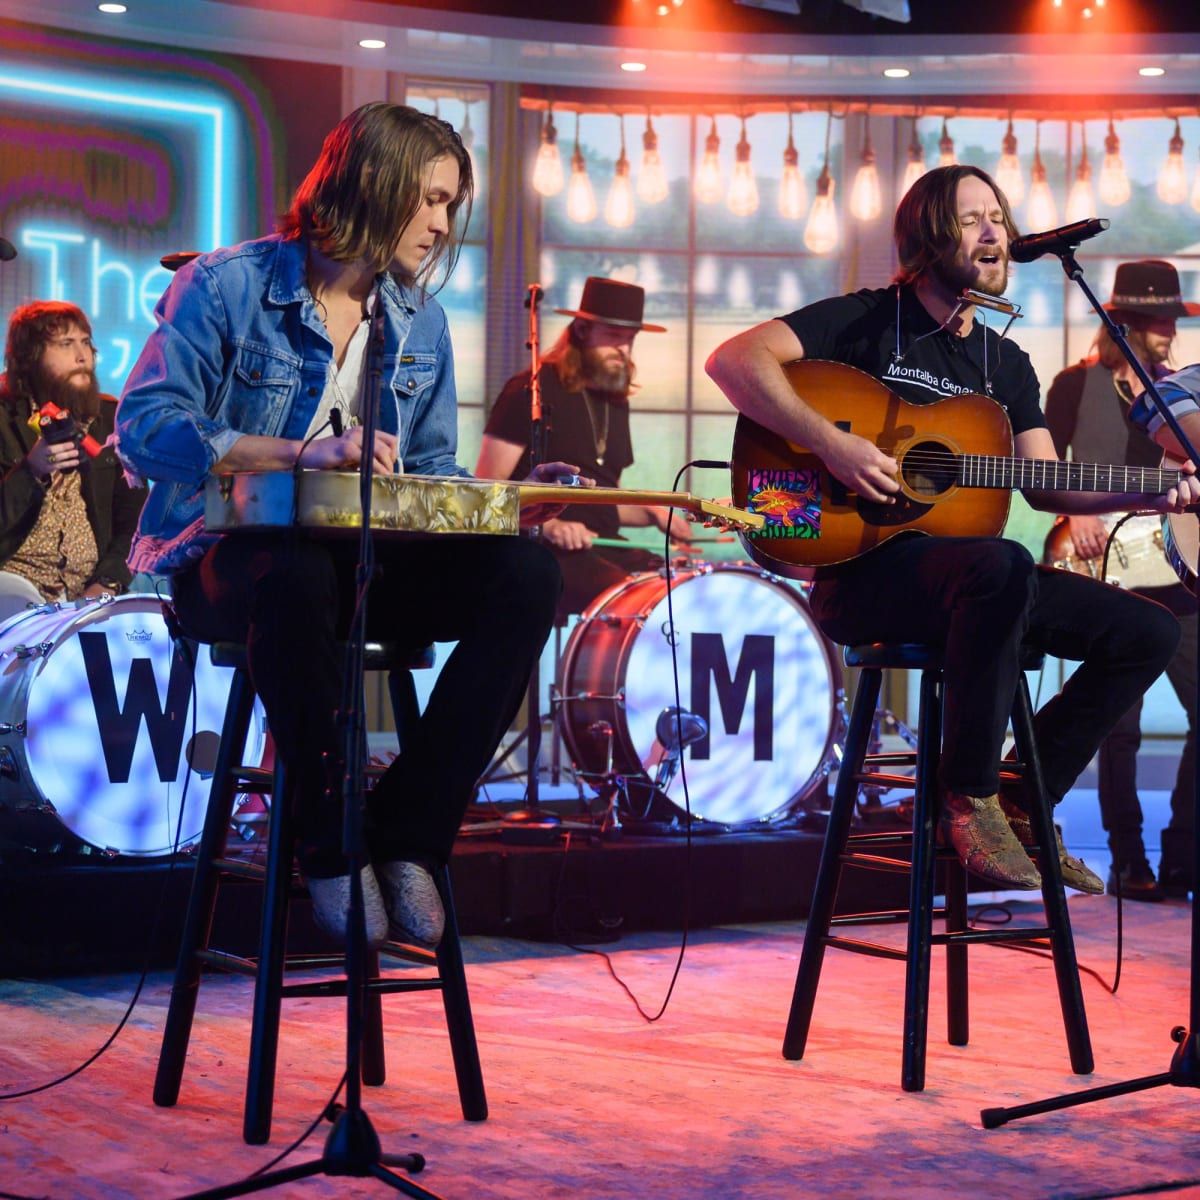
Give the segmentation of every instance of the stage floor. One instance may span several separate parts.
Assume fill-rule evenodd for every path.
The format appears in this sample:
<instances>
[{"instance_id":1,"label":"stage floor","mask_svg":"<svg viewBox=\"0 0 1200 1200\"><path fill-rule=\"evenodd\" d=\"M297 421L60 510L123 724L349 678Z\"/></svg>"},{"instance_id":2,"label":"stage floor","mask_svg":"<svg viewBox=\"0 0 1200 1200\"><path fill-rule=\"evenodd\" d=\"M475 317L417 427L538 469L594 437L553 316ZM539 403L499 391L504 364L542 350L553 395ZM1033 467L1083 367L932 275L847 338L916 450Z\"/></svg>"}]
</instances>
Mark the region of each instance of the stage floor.
<instances>
[{"instance_id":1,"label":"stage floor","mask_svg":"<svg viewBox=\"0 0 1200 1200\"><path fill-rule=\"evenodd\" d=\"M808 1054L804 1062L785 1062L779 1051L802 929L798 922L721 927L693 933L667 1014L654 1025L644 1022L599 958L557 946L505 938L466 938L469 980L492 1116L480 1125L461 1121L439 999L431 994L384 999L391 1078L381 1089L366 1089L366 1105L387 1150L424 1153L429 1166L415 1181L447 1198L553 1196L644 1197L1105 1197L1200 1181L1200 1096L1170 1087L983 1131L978 1110L1168 1069L1172 1048L1168 1031L1187 1018L1189 907L1177 902L1125 907L1125 972L1116 998L1085 973L1084 988L1098 1066L1090 1080L1070 1075L1049 962L995 945L973 949L972 1045L945 1045L942 957L935 951L927 1091L910 1095L899 1090L902 966L833 952L828 956ZM326 1103L342 1071L342 1007L334 1000L296 1000L284 1005L274 1135L270 1146L248 1147L240 1140L250 982L217 975L205 981L179 1105L157 1110L149 1099L169 986L166 972L155 972L115 1046L80 1077L0 1109L0 1192L77 1200L170 1197L237 1179L263 1164L298 1135ZM137 979L126 974L0 983L0 1091L42 1083L77 1064L99 1047L125 1010ZM663 1003L679 945L678 934L641 931L608 946L615 967L651 1014ZM1116 901L1074 896L1070 903L1081 962L1112 980ZM295 1197L390 1195L374 1180L314 1179L267 1194ZM321 1144L318 1133L292 1159L310 1158ZM1027 901L1014 907L1022 920L1037 912ZM1170 1195L1198 1195L1200 1188L1174 1186Z\"/></svg>"}]
</instances>

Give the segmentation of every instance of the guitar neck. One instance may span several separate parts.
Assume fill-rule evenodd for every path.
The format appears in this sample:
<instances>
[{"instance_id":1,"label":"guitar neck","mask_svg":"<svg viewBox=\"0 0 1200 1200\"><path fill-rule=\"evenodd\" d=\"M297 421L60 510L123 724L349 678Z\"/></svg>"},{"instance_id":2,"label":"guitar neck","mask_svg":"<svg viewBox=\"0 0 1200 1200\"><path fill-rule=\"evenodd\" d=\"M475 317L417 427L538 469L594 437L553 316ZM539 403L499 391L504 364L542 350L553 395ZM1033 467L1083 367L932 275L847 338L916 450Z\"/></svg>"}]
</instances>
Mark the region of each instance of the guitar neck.
<instances>
[{"instance_id":1,"label":"guitar neck","mask_svg":"<svg viewBox=\"0 0 1200 1200\"><path fill-rule=\"evenodd\" d=\"M959 456L958 483L965 487L996 488L1018 490L1029 489L1033 490L1162 494L1177 484L1182 476L1179 470L1070 462L1048 459L1019 459L1002 456L965 454Z\"/></svg>"},{"instance_id":2,"label":"guitar neck","mask_svg":"<svg viewBox=\"0 0 1200 1200\"><path fill-rule=\"evenodd\" d=\"M545 503L571 505L643 505L679 508L694 513L699 513L703 502L687 493L629 490L620 488L590 487L518 483L521 507Z\"/></svg>"},{"instance_id":3,"label":"guitar neck","mask_svg":"<svg viewBox=\"0 0 1200 1200\"><path fill-rule=\"evenodd\" d=\"M752 530L761 528L766 522L761 515L719 504L687 493L596 487L581 487L527 483L519 483L518 487L521 508L537 504L588 505L640 505L677 508L696 516L727 523L738 528Z\"/></svg>"}]
</instances>

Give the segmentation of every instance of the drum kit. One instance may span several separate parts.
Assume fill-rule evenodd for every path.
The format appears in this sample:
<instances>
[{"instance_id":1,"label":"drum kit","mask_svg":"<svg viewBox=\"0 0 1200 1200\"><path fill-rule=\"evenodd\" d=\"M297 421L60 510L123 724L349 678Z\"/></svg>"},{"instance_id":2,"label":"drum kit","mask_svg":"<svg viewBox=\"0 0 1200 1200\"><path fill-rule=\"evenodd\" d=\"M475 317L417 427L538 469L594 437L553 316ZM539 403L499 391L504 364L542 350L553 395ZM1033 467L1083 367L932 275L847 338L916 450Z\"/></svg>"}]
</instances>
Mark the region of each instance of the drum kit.
<instances>
[{"instance_id":1,"label":"drum kit","mask_svg":"<svg viewBox=\"0 0 1200 1200\"><path fill-rule=\"evenodd\" d=\"M0 853L69 853L148 858L191 848L202 832L231 671L213 666L204 653L191 662L191 648L171 640L157 597L136 594L28 608L0 625ZM260 762L267 747L265 714L257 707L247 747L247 761Z\"/></svg>"},{"instance_id":2,"label":"drum kit","mask_svg":"<svg viewBox=\"0 0 1200 1200\"><path fill-rule=\"evenodd\" d=\"M844 723L844 698L840 669L831 645L817 629L801 587L750 564L691 564L631 576L594 599L572 630L561 658L553 703L557 723L579 779L609 801L609 822L643 818L666 805L669 826L680 827L690 819L716 829L751 827L789 818L826 784ZM689 721L680 746L673 711L677 706ZM670 755L683 758L683 772L661 769Z\"/></svg>"},{"instance_id":3,"label":"drum kit","mask_svg":"<svg viewBox=\"0 0 1200 1200\"><path fill-rule=\"evenodd\" d=\"M831 646L817 630L800 587L751 565L690 563L671 570L636 574L597 597L571 631L562 655L554 701L556 720L579 780L613 801L613 811L628 821L661 810L678 826L686 814L713 829L748 827L787 818L823 787L835 761L844 708L840 670ZM31 607L0 624L0 857L20 853L152 858L190 849L202 831L231 672L171 640L157 597L137 594ZM258 762L270 751L265 715L257 706L245 761ZM675 721L663 716L676 705L675 666L685 724L684 745L677 744Z\"/></svg>"}]
</instances>

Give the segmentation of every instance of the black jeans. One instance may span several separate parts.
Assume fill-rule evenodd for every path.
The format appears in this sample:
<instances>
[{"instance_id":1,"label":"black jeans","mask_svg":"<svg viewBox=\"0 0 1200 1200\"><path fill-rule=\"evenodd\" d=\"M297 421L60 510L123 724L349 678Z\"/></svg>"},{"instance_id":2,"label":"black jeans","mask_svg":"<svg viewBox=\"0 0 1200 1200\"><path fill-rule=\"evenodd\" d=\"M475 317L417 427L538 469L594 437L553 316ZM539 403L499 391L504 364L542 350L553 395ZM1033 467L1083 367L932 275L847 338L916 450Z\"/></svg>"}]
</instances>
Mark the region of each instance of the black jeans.
<instances>
[{"instance_id":1,"label":"black jeans","mask_svg":"<svg viewBox=\"0 0 1200 1200\"><path fill-rule=\"evenodd\" d=\"M418 647L437 641L459 642L440 674L417 731L369 795L368 848L374 861L410 858L446 863L474 786L518 710L531 669L551 627L562 582L554 559L543 547L523 538L445 535L422 540L377 540L376 558L380 569L368 592L368 637ZM354 601L355 540L315 540L300 532L224 537L195 566L174 579L175 603L184 631L202 641L245 641L253 684L262 699L272 733L292 777L301 868L314 877L344 874L340 790L335 769L331 793L327 762L341 759L334 713L341 701L343 658L337 643L347 632Z\"/></svg>"},{"instance_id":2,"label":"black jeans","mask_svg":"<svg viewBox=\"0 0 1200 1200\"><path fill-rule=\"evenodd\" d=\"M1187 849L1175 856L1187 866L1195 823L1195 794L1197 627L1196 602L1181 584L1164 588L1148 589L1140 593L1163 604L1176 614L1183 632L1179 646L1166 667L1167 676L1187 716L1188 728L1171 797L1171 814L1168 828L1163 835L1164 849L1175 840ZM1115 860L1141 854L1143 816L1136 785L1136 758L1141 742L1141 696L1118 722L1100 748L1098 790L1102 819Z\"/></svg>"},{"instance_id":3,"label":"black jeans","mask_svg":"<svg viewBox=\"0 0 1200 1200\"><path fill-rule=\"evenodd\" d=\"M1036 713L1035 728L1048 791L1054 803L1063 797L1096 752L1102 740L1166 667L1180 639L1179 624L1164 606L1080 575L1036 565L1028 551L1017 543L995 538L901 537L840 569L836 578L817 583L811 597L812 611L825 634L839 643L920 642L945 648L943 744L940 781L946 789L980 797L998 792L998 764L1018 678L1020 646L1025 643L1054 656L1081 662L1059 693Z\"/></svg>"}]
</instances>

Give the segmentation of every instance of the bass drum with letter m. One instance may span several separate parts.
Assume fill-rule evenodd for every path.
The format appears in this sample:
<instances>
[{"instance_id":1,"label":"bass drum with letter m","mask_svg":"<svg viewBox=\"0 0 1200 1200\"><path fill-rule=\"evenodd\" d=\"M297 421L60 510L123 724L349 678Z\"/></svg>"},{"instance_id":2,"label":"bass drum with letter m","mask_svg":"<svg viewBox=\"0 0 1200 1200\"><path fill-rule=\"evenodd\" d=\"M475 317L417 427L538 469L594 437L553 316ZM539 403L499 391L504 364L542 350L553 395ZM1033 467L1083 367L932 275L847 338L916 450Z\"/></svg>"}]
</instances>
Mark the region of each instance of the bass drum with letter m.
<instances>
[{"instance_id":1,"label":"bass drum with letter m","mask_svg":"<svg viewBox=\"0 0 1200 1200\"><path fill-rule=\"evenodd\" d=\"M655 733L660 712L676 704L672 648L678 661L681 706L705 720L709 735L685 748L683 756L693 817L728 824L767 820L785 813L824 779L830 764L841 695L840 671L830 645L818 631L803 596L795 587L753 566L732 564L674 572L669 605L666 578L662 572L634 576L597 597L573 630L564 653L560 677L564 739L583 776L595 782L615 773L641 780L647 786L665 752ZM667 797L678 810L684 807L682 780L676 774Z\"/></svg>"}]
</instances>

